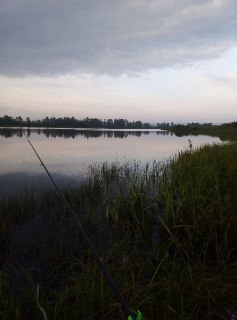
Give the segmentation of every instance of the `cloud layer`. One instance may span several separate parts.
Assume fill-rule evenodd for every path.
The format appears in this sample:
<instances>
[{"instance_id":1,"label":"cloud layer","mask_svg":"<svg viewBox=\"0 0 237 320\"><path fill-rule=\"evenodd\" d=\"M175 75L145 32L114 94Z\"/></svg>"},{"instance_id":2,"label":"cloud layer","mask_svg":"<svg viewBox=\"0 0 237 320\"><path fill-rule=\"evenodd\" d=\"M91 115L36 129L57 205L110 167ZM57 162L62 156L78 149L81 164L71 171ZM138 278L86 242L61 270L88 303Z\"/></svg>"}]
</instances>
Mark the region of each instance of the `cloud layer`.
<instances>
[{"instance_id":1,"label":"cloud layer","mask_svg":"<svg viewBox=\"0 0 237 320\"><path fill-rule=\"evenodd\" d=\"M168 0L164 1L148 0L71 0L64 1L55 0L1 0L0 9L0 73L6 75L53 75L63 73L85 73L118 75L125 73L137 73L149 70L183 65L218 57L229 49L237 45L237 2L233 0Z\"/></svg>"}]
</instances>

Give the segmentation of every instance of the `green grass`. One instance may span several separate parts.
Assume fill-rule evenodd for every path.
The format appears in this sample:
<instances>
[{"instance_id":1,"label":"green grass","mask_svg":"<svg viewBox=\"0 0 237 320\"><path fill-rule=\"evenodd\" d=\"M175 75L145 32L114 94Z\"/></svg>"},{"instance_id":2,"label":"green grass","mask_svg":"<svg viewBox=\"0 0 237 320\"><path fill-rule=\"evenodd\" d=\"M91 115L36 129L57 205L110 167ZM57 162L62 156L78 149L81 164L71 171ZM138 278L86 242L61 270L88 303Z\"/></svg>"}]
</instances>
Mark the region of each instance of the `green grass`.
<instances>
[{"instance_id":1,"label":"green grass","mask_svg":"<svg viewBox=\"0 0 237 320\"><path fill-rule=\"evenodd\" d=\"M215 136L219 137L222 141L236 141L237 139L237 122L233 122L229 123L224 123L220 125L213 125L205 124L196 126L184 125L176 125L169 130L173 132L178 136L189 135L204 135Z\"/></svg>"},{"instance_id":2,"label":"green grass","mask_svg":"<svg viewBox=\"0 0 237 320\"><path fill-rule=\"evenodd\" d=\"M182 152L166 163L152 163L145 165L138 162L119 162L96 164L88 168L88 177L79 185L70 185L64 189L65 196L73 208L77 211L81 222L121 291L132 308L142 310L145 319L227 319L228 312L236 312L237 302L237 246L237 143L227 143L222 145L205 146L196 150L190 149ZM10 198L0 204L1 235L0 240L1 253L0 294L0 319L51 319L55 320L94 319L126 319L125 315L91 255L79 236L72 219L53 191L46 191L39 196L30 192Z\"/></svg>"}]
</instances>

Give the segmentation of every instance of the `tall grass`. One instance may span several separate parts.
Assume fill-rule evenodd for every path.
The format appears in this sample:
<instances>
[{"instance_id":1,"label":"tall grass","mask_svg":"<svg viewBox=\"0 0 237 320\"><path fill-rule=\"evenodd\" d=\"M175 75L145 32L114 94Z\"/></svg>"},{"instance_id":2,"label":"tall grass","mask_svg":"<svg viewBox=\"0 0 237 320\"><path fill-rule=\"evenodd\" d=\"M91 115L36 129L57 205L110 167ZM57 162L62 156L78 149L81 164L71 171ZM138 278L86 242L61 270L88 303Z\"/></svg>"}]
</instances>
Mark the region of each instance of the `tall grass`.
<instances>
[{"instance_id":1,"label":"tall grass","mask_svg":"<svg viewBox=\"0 0 237 320\"><path fill-rule=\"evenodd\" d=\"M237 259L237 144L229 144L206 146L193 151L191 143L189 150L182 152L166 163L150 163L146 165L135 161L97 164L89 167L87 178L78 185L70 185L63 190L66 198L78 213L80 220L116 282L131 306L142 311L146 319L227 319L228 315L236 313L237 299ZM0 319L112 319L125 319L125 315L99 269L78 234L70 215L52 191L46 191L39 197L30 193L3 201L0 205L1 234L0 315Z\"/></svg>"}]
</instances>

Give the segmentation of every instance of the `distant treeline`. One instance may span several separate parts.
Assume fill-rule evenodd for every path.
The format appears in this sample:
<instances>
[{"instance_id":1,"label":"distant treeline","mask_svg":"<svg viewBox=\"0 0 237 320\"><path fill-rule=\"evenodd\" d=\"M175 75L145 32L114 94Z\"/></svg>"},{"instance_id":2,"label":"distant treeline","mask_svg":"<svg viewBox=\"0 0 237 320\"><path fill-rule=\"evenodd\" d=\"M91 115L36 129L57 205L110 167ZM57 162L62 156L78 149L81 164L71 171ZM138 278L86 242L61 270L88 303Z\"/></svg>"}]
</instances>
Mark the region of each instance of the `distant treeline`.
<instances>
[{"instance_id":1,"label":"distant treeline","mask_svg":"<svg viewBox=\"0 0 237 320\"><path fill-rule=\"evenodd\" d=\"M41 120L31 120L29 116L24 119L20 116L14 117L16 118L6 115L2 116L4 117L0 117L0 126L40 127L56 127L63 128L61 127L70 128L97 128L120 129L159 129L168 130L176 128L179 129L186 129L204 127L213 125L210 123L203 124L195 123L190 123L186 125L174 124L173 122L169 123L165 122L159 122L155 124L145 123L141 121L129 121L126 119L103 119L91 118L87 117L81 120L73 117L63 117L59 118L53 117L47 117Z\"/></svg>"},{"instance_id":2,"label":"distant treeline","mask_svg":"<svg viewBox=\"0 0 237 320\"><path fill-rule=\"evenodd\" d=\"M203 123L193 122L185 124L176 124L172 122L170 123L162 122L164 123L157 123L156 126L160 129L175 131L191 131L207 129L220 128L224 129L232 127L232 128L236 128L237 126L237 121L235 122L225 123L220 125L216 125L212 123Z\"/></svg>"},{"instance_id":3,"label":"distant treeline","mask_svg":"<svg viewBox=\"0 0 237 320\"><path fill-rule=\"evenodd\" d=\"M225 123L220 125L216 125L211 123L205 123L201 124L197 122L194 122L186 124L176 124L173 122L169 123L165 122L159 122L155 124L145 123L141 121L129 121L126 119L104 119L90 118L88 117L81 120L73 117L63 117L59 118L53 117L47 117L41 120L31 120L29 116L24 119L20 116L14 117L16 118L6 115L2 116L4 117L0 117L0 126L5 127L17 126L18 127L24 127L69 128L93 128L116 129L158 129L167 130L173 132L177 135L200 134L205 134L223 136L227 136L237 138L237 121L229 123Z\"/></svg>"},{"instance_id":4,"label":"distant treeline","mask_svg":"<svg viewBox=\"0 0 237 320\"><path fill-rule=\"evenodd\" d=\"M169 130L174 130L172 129L181 130L189 130L203 128L207 127L211 127L214 125L211 123L205 123L201 124L197 122L193 122L183 125L185 124L176 124L173 122L169 123L165 122L161 123L157 123L157 125L160 129Z\"/></svg>"},{"instance_id":5,"label":"distant treeline","mask_svg":"<svg viewBox=\"0 0 237 320\"><path fill-rule=\"evenodd\" d=\"M140 121L133 121L131 122L125 119L105 119L103 120L95 118L86 118L81 120L73 117L64 117L60 118L52 117L47 117L41 120L31 120L29 116L24 120L20 115L15 118L7 115L2 116L4 117L0 117L0 126L15 126L38 127L54 127L77 128L98 128L121 129L145 129L154 128L157 126L152 126L148 123L143 123Z\"/></svg>"},{"instance_id":6,"label":"distant treeline","mask_svg":"<svg viewBox=\"0 0 237 320\"><path fill-rule=\"evenodd\" d=\"M213 128L225 129L230 128L237 128L237 121L235 122L226 123L219 125L214 125L211 123L206 123L202 124L198 123L189 123L186 125L179 124L175 124L171 125L167 124L167 129L172 129L177 131L178 130L182 131L189 130L187 131L194 130L199 130Z\"/></svg>"}]
</instances>

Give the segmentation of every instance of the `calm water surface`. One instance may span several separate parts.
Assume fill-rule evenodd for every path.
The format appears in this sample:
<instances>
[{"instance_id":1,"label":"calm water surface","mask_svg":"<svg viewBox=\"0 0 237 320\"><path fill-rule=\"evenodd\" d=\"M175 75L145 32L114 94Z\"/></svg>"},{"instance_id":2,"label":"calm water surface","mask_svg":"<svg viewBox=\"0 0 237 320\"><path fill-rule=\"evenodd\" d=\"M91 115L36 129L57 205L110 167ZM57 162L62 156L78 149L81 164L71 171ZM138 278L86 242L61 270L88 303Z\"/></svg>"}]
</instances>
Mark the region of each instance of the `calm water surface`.
<instances>
[{"instance_id":1,"label":"calm water surface","mask_svg":"<svg viewBox=\"0 0 237 320\"><path fill-rule=\"evenodd\" d=\"M0 196L5 196L15 191L24 189L28 187L37 189L51 185L45 173L29 144L23 134L25 132L38 152L50 172L58 183L76 182L85 174L89 164L107 161L135 159L144 162L156 160L165 160L179 151L188 148L189 143L187 139L191 139L194 148L200 145L207 143L220 142L219 138L215 138L208 136L188 136L178 137L173 134L158 130L151 130L147 131L141 130L100 130L92 129L88 130L78 129L36 129L0 128Z\"/></svg>"}]
</instances>

